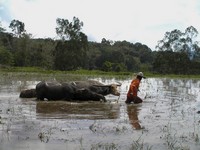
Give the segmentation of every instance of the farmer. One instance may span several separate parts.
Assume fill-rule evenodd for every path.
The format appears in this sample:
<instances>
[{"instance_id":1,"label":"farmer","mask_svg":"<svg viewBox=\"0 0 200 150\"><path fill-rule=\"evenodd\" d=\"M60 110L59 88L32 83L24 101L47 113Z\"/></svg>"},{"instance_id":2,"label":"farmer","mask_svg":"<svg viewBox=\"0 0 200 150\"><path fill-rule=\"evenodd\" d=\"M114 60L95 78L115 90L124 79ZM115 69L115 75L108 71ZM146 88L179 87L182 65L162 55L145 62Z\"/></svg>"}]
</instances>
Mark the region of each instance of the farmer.
<instances>
[{"instance_id":1,"label":"farmer","mask_svg":"<svg viewBox=\"0 0 200 150\"><path fill-rule=\"evenodd\" d=\"M142 72L138 72L140 73L137 73L137 75L135 79L133 79L131 83L127 94L127 98L125 102L128 104L132 102L136 104L141 103L144 101L139 97L138 98L137 93L139 90L139 86L140 82L142 79L143 78L147 78L145 77L144 76Z\"/></svg>"}]
</instances>

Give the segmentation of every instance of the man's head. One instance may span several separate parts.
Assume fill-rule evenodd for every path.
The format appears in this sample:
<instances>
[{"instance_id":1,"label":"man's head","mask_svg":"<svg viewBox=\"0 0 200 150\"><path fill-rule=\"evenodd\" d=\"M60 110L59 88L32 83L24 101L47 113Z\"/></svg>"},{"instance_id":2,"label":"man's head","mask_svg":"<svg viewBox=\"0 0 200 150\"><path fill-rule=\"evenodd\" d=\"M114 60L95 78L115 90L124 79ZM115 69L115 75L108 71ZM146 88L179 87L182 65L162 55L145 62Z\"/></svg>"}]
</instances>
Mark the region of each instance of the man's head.
<instances>
[{"instance_id":1,"label":"man's head","mask_svg":"<svg viewBox=\"0 0 200 150\"><path fill-rule=\"evenodd\" d=\"M140 81L143 77L145 79L146 78L143 74L142 72L138 72L137 75L137 77Z\"/></svg>"}]
</instances>

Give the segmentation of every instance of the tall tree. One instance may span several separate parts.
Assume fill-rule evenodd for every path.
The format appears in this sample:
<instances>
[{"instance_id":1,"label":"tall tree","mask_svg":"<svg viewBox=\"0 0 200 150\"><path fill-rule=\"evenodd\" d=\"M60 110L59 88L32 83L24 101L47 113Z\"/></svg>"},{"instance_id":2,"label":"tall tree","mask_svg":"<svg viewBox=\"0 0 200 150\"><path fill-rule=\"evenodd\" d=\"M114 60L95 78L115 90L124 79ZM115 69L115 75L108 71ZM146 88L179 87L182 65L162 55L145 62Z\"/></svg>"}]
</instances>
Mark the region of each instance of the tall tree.
<instances>
[{"instance_id":1,"label":"tall tree","mask_svg":"<svg viewBox=\"0 0 200 150\"><path fill-rule=\"evenodd\" d=\"M56 20L57 24L56 31L57 35L61 38L63 43L59 42L55 49L54 56L55 54L55 65L56 69L67 70L77 69L77 68L81 67L83 68L87 66L87 59L88 43L87 36L82 32L81 31L83 24L78 18L74 17L73 16L73 21L71 22L66 19L63 19L59 18ZM67 63L66 61L67 58Z\"/></svg>"},{"instance_id":2,"label":"tall tree","mask_svg":"<svg viewBox=\"0 0 200 150\"><path fill-rule=\"evenodd\" d=\"M15 19L11 21L9 28L13 29L12 30L13 33L14 31L14 34L18 37L20 37L22 34L26 32L25 28L25 24L22 22L18 20L15 20Z\"/></svg>"},{"instance_id":3,"label":"tall tree","mask_svg":"<svg viewBox=\"0 0 200 150\"><path fill-rule=\"evenodd\" d=\"M157 50L164 51L182 52L188 53L187 54L192 60L195 55L196 51L198 51L198 42L194 39L198 36L198 32L197 29L192 26L191 26L187 28L186 29L184 33L180 32L182 31L176 29L170 32L166 32L164 37L162 40L158 41L158 43L156 47Z\"/></svg>"},{"instance_id":4,"label":"tall tree","mask_svg":"<svg viewBox=\"0 0 200 150\"><path fill-rule=\"evenodd\" d=\"M14 51L15 65L18 66L30 66L30 61L31 59L29 57L31 53L31 48L30 50L31 44L31 40L29 35L25 34L25 35L19 38L15 38L13 44L14 42L13 47Z\"/></svg>"},{"instance_id":5,"label":"tall tree","mask_svg":"<svg viewBox=\"0 0 200 150\"><path fill-rule=\"evenodd\" d=\"M176 29L170 32L166 32L163 39L159 41L158 42L157 46L156 47L157 50L164 51L174 51L181 50L181 48L183 44L183 42L182 44L179 42L182 42L181 37L182 37L183 33L179 30Z\"/></svg>"},{"instance_id":6,"label":"tall tree","mask_svg":"<svg viewBox=\"0 0 200 150\"><path fill-rule=\"evenodd\" d=\"M194 40L198 35L198 33L197 29L192 26L191 26L187 28L186 29L184 34L185 36L184 50L187 54L188 53L189 56L192 60L197 52L198 54L198 42Z\"/></svg>"},{"instance_id":7,"label":"tall tree","mask_svg":"<svg viewBox=\"0 0 200 150\"><path fill-rule=\"evenodd\" d=\"M65 19L57 18L56 23L57 23L56 32L59 37L64 40L72 40L70 39L76 40L80 38L81 30L83 26L83 22L78 19L79 18L73 17L73 21L71 22L70 23L68 19Z\"/></svg>"}]
</instances>

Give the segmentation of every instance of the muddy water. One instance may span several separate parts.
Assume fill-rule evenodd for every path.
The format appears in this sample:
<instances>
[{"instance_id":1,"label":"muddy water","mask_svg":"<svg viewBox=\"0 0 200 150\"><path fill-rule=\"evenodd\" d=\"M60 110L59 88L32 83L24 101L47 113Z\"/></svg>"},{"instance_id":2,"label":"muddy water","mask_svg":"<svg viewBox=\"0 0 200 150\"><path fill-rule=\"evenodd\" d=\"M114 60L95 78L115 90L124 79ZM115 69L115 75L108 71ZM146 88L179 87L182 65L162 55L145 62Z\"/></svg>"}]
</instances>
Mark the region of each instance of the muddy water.
<instances>
[{"instance_id":1,"label":"muddy water","mask_svg":"<svg viewBox=\"0 0 200 150\"><path fill-rule=\"evenodd\" d=\"M5 77L0 79L0 150L8 150L12 149L23 150L41 150L46 149L51 150L55 149L64 150L80 150L121 149L125 150L134 149L150 149L155 150L166 149L200 149L200 81L189 79L177 79L155 78L149 78L142 81L140 88L139 96L145 100L142 104L136 104L127 105L124 103L129 84L131 80L101 79L99 78L95 79L107 84L119 81L123 84L120 88L121 97L109 95L105 98L109 101L105 103L97 102L72 102L58 101L54 102L42 101L37 101L33 98L29 99L23 99L19 98L20 91L25 88L32 88L40 81L36 80L24 80L15 78L9 79Z\"/></svg>"}]
</instances>

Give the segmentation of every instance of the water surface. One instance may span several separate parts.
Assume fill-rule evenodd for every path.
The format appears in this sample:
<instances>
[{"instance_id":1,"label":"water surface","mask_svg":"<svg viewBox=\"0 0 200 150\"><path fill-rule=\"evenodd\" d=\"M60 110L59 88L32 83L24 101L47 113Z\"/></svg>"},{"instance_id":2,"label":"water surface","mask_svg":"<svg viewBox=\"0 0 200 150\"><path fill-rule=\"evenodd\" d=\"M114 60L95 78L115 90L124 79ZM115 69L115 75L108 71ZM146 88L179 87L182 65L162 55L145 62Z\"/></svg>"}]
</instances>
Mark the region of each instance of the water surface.
<instances>
[{"instance_id":1,"label":"water surface","mask_svg":"<svg viewBox=\"0 0 200 150\"><path fill-rule=\"evenodd\" d=\"M62 150L75 149L135 149L175 149L200 149L199 133L200 113L200 81L191 79L147 78L141 82L139 96L145 100L142 104L137 104L126 105L124 102L126 98L126 93L129 87L130 79L125 80L92 78L106 84L121 82L120 93L120 97L110 95L106 96L108 102L104 103L100 102L78 102L56 101L36 101L35 98L25 99L19 98L19 94L22 89L29 88L34 88L36 84L40 81L38 78L28 79L1 77L0 82L0 149L17 149L21 150L44 149L58 149Z\"/></svg>"}]
</instances>

